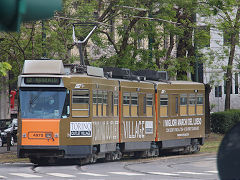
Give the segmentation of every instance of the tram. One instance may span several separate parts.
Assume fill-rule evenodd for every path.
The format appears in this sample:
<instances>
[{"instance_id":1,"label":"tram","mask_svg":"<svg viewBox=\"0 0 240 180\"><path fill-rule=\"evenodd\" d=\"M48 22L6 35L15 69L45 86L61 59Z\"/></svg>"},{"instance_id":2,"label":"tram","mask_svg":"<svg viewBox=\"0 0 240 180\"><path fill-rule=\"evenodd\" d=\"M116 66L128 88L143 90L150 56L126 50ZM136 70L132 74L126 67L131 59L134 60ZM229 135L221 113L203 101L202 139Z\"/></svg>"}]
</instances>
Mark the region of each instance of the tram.
<instances>
[{"instance_id":1,"label":"tram","mask_svg":"<svg viewBox=\"0 0 240 180\"><path fill-rule=\"evenodd\" d=\"M153 80L146 78L148 76L132 76L128 72L126 76L121 76L117 71L114 78L114 72L107 69L92 67L69 66L64 68L63 64L61 60L26 60L18 83L19 88L20 104L18 132L18 158L30 158L31 162L39 164L43 162L50 162L60 159L73 159L79 161L86 160L89 162L95 162L99 159L110 160L115 160L120 159L124 155L132 155L136 157L141 157L158 156L160 152L167 149L172 150L179 150L187 152L199 152L200 146L204 143L205 131L204 103L205 89L203 84L189 81L181 81Z\"/></svg>"}]
</instances>

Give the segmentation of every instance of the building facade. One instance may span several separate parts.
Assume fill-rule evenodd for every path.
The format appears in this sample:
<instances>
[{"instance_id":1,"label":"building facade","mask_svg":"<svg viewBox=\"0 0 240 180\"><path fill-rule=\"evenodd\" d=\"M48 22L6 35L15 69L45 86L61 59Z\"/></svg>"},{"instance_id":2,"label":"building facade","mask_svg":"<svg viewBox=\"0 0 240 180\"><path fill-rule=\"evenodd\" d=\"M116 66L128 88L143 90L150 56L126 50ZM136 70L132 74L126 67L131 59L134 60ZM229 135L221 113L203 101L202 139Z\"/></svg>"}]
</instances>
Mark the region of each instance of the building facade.
<instances>
[{"instance_id":1,"label":"building facade","mask_svg":"<svg viewBox=\"0 0 240 180\"><path fill-rule=\"evenodd\" d=\"M214 27L210 27L209 32L210 41L208 47L202 49L203 54L207 57L205 62L203 64L203 83L211 85L211 91L209 99L210 101L210 106L211 112L215 112L224 111L226 91L226 83L225 78L226 68L228 64L228 60L229 56L225 54L229 53L229 47L227 44L228 40L225 34L227 32L222 32ZM234 59L233 64L232 81L231 94L230 96L231 100L230 109L240 109L240 99L239 78L240 80L239 73L239 56L240 50L239 46L236 46ZM214 19L211 19L211 24L215 24ZM198 26L204 26L204 23L199 23Z\"/></svg>"}]
</instances>

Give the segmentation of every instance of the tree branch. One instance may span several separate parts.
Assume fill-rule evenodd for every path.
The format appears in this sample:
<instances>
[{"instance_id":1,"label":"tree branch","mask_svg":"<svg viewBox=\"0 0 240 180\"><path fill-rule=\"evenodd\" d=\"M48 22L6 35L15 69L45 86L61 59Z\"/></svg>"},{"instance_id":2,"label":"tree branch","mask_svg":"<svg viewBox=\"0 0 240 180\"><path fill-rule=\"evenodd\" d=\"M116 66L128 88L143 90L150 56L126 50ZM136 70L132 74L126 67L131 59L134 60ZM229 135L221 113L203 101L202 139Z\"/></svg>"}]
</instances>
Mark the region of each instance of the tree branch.
<instances>
[{"instance_id":1,"label":"tree branch","mask_svg":"<svg viewBox=\"0 0 240 180\"><path fill-rule=\"evenodd\" d=\"M114 0L112 1L111 1L107 8L103 13L98 19L98 21L102 22L105 18L107 14L111 11L113 6L118 2L118 0Z\"/></svg>"},{"instance_id":2,"label":"tree branch","mask_svg":"<svg viewBox=\"0 0 240 180\"><path fill-rule=\"evenodd\" d=\"M146 11L142 11L140 12L136 15L141 17L135 18L131 21L130 22L126 30L124 35L123 36L122 44L120 48L120 54L124 52L122 51L125 50L127 46L128 38L129 40L129 35L131 30L138 21L139 20L141 19L139 18L145 16L147 12Z\"/></svg>"},{"instance_id":3,"label":"tree branch","mask_svg":"<svg viewBox=\"0 0 240 180\"><path fill-rule=\"evenodd\" d=\"M108 33L104 31L99 30L101 31L98 32L105 34L110 42L113 46L117 54L121 53L120 52L117 48L117 47L113 40L109 34L110 33Z\"/></svg>"}]
</instances>

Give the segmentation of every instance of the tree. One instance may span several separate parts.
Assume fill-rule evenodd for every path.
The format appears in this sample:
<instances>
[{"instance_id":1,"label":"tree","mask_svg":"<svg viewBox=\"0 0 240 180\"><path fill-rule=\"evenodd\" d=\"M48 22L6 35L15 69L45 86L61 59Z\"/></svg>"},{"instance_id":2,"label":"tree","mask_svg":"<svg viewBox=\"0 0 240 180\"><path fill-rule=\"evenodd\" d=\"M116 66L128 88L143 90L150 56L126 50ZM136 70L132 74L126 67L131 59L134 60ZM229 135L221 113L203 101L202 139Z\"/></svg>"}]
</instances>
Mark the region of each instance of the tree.
<instances>
[{"instance_id":1,"label":"tree","mask_svg":"<svg viewBox=\"0 0 240 180\"><path fill-rule=\"evenodd\" d=\"M225 106L225 110L229 110L230 108L230 101L231 103L230 97L232 85L232 78L233 62L237 59L235 51L236 47L239 34L240 18L240 2L237 0L209 0L201 2L200 3L205 10L204 13L210 15L214 15L216 18L215 27L222 32L226 32L226 36L225 37L227 40L225 44L225 46L228 48L222 52L228 59L227 65L222 68L226 71L225 79L226 81L226 89Z\"/></svg>"},{"instance_id":2,"label":"tree","mask_svg":"<svg viewBox=\"0 0 240 180\"><path fill-rule=\"evenodd\" d=\"M48 58L61 59L66 63L75 61L77 57L72 55L71 52L75 45L72 39L72 23L85 22L90 22L98 24L98 28L87 42L83 46L83 50L85 54L85 64L91 64L99 66L112 66L129 68L134 70L147 68L150 69L166 69L173 72L172 74L185 74L185 72L191 70L191 64L194 60L194 52L192 42L192 34L194 27L194 21L192 16L195 11L194 6L194 2L187 0L181 2L174 0L135 0L131 1L123 0L94 0L90 1L82 0L64 0L63 11L57 13L54 19L44 21L44 28L42 26L42 22L38 21L31 24L22 25L20 34L12 33L1 33L0 36L5 39L0 43L0 53L12 64L17 76L21 71L24 59L40 59L45 52ZM76 29L76 36L80 39L86 35L91 29L86 28ZM174 47L178 43L177 58L172 57ZM43 28L46 36L46 38L42 37ZM105 51L105 53L99 53L99 51ZM90 58L96 55L94 59Z\"/></svg>"},{"instance_id":3,"label":"tree","mask_svg":"<svg viewBox=\"0 0 240 180\"><path fill-rule=\"evenodd\" d=\"M133 1L120 0L118 1L98 1L99 12L97 12L98 18L95 19L100 25L98 29L91 39L99 47L104 47L111 46L113 51L110 53L103 56L96 62L94 64L99 66L108 66L127 67L131 69L138 69L143 68L158 69L163 68L160 61L166 54L166 49L162 46L166 34L174 31L163 31L162 28L166 24L165 20L170 22L175 15L173 9L173 4L169 4L169 1L164 0L160 1L149 1L151 0ZM172 45L168 52L168 57L174 47ZM91 20L89 16L87 20ZM171 25L173 29L175 25ZM165 26L170 27L170 24ZM148 41L148 47L146 44Z\"/></svg>"},{"instance_id":4,"label":"tree","mask_svg":"<svg viewBox=\"0 0 240 180\"><path fill-rule=\"evenodd\" d=\"M7 75L7 71L10 70L12 69L10 68L12 68L10 64L6 62L0 62L0 78L2 76L6 76Z\"/></svg>"},{"instance_id":5,"label":"tree","mask_svg":"<svg viewBox=\"0 0 240 180\"><path fill-rule=\"evenodd\" d=\"M44 51L47 55L47 58L54 59L62 59L65 63L71 61L69 50L73 47L72 37L71 36L72 32L71 27L66 29L66 23L62 20L55 19L51 20L45 20L45 28L46 38L44 41L42 35L42 22L40 21L34 22L29 24L25 24L21 26L21 32L17 33L10 32L0 33L0 37L2 40L0 43L0 47L1 61L7 60L9 64L11 64L13 68L12 69L16 79L21 72L23 66L24 60L29 59L41 59ZM45 45L43 47L43 40Z\"/></svg>"}]
</instances>

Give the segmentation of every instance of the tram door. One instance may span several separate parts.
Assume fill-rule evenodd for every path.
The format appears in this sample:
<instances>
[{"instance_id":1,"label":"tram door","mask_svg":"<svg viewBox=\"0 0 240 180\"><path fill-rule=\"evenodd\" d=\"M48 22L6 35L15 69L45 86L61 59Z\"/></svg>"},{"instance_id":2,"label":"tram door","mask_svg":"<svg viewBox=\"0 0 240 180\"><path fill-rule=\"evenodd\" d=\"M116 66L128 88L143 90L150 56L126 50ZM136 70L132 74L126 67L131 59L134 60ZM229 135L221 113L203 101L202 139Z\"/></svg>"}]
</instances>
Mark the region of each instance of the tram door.
<instances>
[{"instance_id":1,"label":"tram door","mask_svg":"<svg viewBox=\"0 0 240 180\"><path fill-rule=\"evenodd\" d=\"M175 117L179 115L179 102L180 100L179 95L175 94L172 94L171 97L171 102L170 107L171 111L169 112L171 112L170 116L173 117Z\"/></svg>"}]
</instances>

